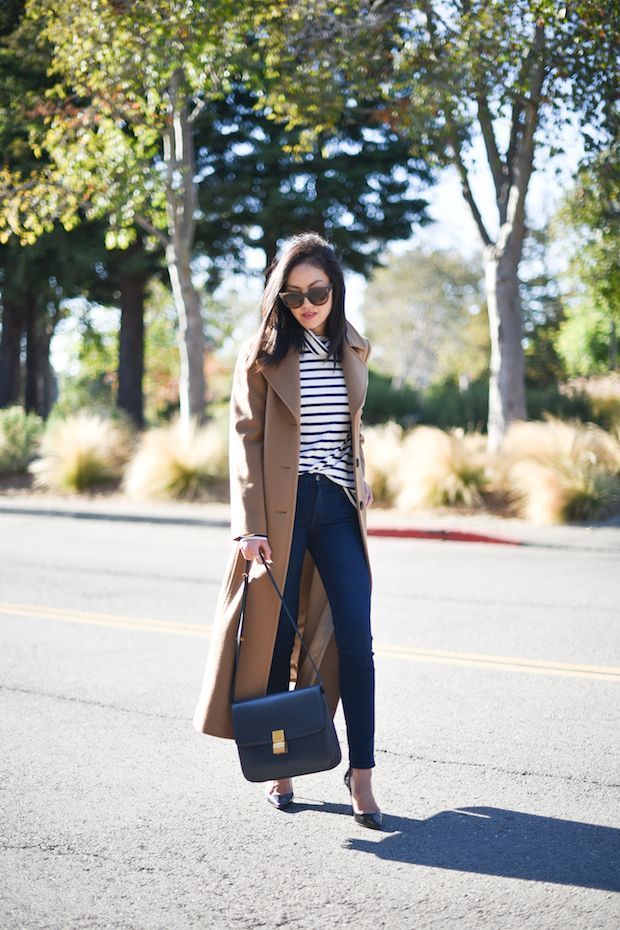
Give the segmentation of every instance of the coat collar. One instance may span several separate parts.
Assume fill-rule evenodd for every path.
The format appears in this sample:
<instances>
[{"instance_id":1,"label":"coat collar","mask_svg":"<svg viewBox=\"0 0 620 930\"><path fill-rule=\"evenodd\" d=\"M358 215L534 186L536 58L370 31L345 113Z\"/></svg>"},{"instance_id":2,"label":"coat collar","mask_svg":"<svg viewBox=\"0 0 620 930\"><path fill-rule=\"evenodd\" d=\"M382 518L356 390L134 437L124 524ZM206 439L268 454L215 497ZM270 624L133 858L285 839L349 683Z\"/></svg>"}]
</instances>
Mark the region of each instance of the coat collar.
<instances>
[{"instance_id":1,"label":"coat collar","mask_svg":"<svg viewBox=\"0 0 620 930\"><path fill-rule=\"evenodd\" d=\"M347 320L346 327L346 338L343 348L342 368L347 388L350 412L352 420L364 404L368 378L365 360L366 342ZM300 422L300 395L299 358L296 352L290 351L277 365L264 367L262 372L266 379L290 410L296 421Z\"/></svg>"}]
</instances>

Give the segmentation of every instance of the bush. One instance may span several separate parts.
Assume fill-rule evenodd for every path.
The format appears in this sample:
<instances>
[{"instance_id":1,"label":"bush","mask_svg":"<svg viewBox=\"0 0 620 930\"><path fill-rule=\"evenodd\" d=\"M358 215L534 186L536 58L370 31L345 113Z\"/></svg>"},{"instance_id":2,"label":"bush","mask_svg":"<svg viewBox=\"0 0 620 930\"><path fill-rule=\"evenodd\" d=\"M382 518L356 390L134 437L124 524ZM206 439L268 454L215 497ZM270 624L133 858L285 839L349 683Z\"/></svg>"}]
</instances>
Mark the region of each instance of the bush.
<instances>
[{"instance_id":1,"label":"bush","mask_svg":"<svg viewBox=\"0 0 620 930\"><path fill-rule=\"evenodd\" d=\"M620 503L620 441L593 424L567 423L550 418L545 422L516 422L511 425L502 444L500 463L501 479L519 515L538 523L559 523L574 520L583 521L602 516L614 510Z\"/></svg>"},{"instance_id":2,"label":"bush","mask_svg":"<svg viewBox=\"0 0 620 930\"><path fill-rule=\"evenodd\" d=\"M396 506L406 510L413 509L423 506L464 506L468 508L479 507L482 503L482 494L489 484L489 479L486 466L485 439L481 434L446 433L434 427L421 426L413 430L403 441L399 467L393 479Z\"/></svg>"},{"instance_id":3,"label":"bush","mask_svg":"<svg viewBox=\"0 0 620 930\"><path fill-rule=\"evenodd\" d=\"M472 382L466 389L461 390L453 378L431 385L425 393L422 400L420 423L448 429L460 428L471 431L485 430L488 417L488 381L484 378Z\"/></svg>"},{"instance_id":4,"label":"bush","mask_svg":"<svg viewBox=\"0 0 620 930\"><path fill-rule=\"evenodd\" d=\"M488 397L489 385L486 377L473 382L462 391L454 379L450 379L431 385L422 396L419 419L420 424L437 426L446 429L462 428L468 431L486 431L488 415ZM526 392L528 417L533 420L540 420L547 416L596 423L604 428L610 428L613 423L613 403L596 403L594 397L586 390L567 390L556 386L542 387L528 386Z\"/></svg>"},{"instance_id":5,"label":"bush","mask_svg":"<svg viewBox=\"0 0 620 930\"><path fill-rule=\"evenodd\" d=\"M577 394L586 397L591 409L591 420L606 430L620 432L620 372L610 372L605 375L571 380L561 388L562 393L570 396Z\"/></svg>"},{"instance_id":6,"label":"bush","mask_svg":"<svg viewBox=\"0 0 620 930\"><path fill-rule=\"evenodd\" d=\"M529 419L533 421L543 420L544 417L552 417L567 420L578 420L585 423L595 421L595 416L591 400L585 392L580 391L562 392L555 386L545 388L530 388L527 392L527 410Z\"/></svg>"},{"instance_id":7,"label":"bush","mask_svg":"<svg viewBox=\"0 0 620 930\"><path fill-rule=\"evenodd\" d=\"M28 466L34 457L43 429L43 420L34 413L26 413L19 405L0 410L0 474L4 475L24 473L28 471Z\"/></svg>"},{"instance_id":8,"label":"bush","mask_svg":"<svg viewBox=\"0 0 620 930\"><path fill-rule=\"evenodd\" d=\"M101 483L119 479L131 449L131 437L127 427L86 411L82 411L64 420L56 419L49 422L41 440L40 457L30 465L37 486L56 491L81 492Z\"/></svg>"},{"instance_id":9,"label":"bush","mask_svg":"<svg viewBox=\"0 0 620 930\"><path fill-rule=\"evenodd\" d=\"M402 425L414 423L419 419L420 401L418 393L407 385L401 389L397 389L392 386L392 379L370 368L367 395L364 407L364 422L369 425L395 421Z\"/></svg>"},{"instance_id":10,"label":"bush","mask_svg":"<svg viewBox=\"0 0 620 930\"><path fill-rule=\"evenodd\" d=\"M225 421L200 427L194 422L186 426L177 420L170 425L153 429L145 433L136 452L128 466L124 481L126 493L130 496L143 499L197 499L206 494L209 488L219 481L226 479L228 474L228 456L225 426Z\"/></svg>"}]
</instances>

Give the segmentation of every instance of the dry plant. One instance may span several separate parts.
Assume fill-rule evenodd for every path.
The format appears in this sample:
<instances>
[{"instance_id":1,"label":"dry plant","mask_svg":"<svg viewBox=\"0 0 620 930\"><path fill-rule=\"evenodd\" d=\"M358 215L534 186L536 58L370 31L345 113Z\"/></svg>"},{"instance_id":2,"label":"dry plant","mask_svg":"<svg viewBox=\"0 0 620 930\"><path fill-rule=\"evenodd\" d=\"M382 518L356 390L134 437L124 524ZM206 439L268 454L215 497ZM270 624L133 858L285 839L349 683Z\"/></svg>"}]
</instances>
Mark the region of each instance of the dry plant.
<instances>
[{"instance_id":1,"label":"dry plant","mask_svg":"<svg viewBox=\"0 0 620 930\"><path fill-rule=\"evenodd\" d=\"M124 481L125 490L128 496L141 499L185 499L194 500L203 496L215 482L225 479L228 474L228 454L225 427L214 422L200 428L194 420L185 425L178 419L169 425L150 430L144 434L137 450L126 470Z\"/></svg>"},{"instance_id":2,"label":"dry plant","mask_svg":"<svg viewBox=\"0 0 620 930\"><path fill-rule=\"evenodd\" d=\"M128 426L85 411L81 411L65 419L51 421L44 432L40 445L40 456L30 466L36 486L60 492L81 492L101 483L119 479L131 449L131 435Z\"/></svg>"},{"instance_id":3,"label":"dry plant","mask_svg":"<svg viewBox=\"0 0 620 930\"><path fill-rule=\"evenodd\" d=\"M399 468L395 478L396 495L395 504L405 511L427 506L463 506L467 508L481 507L483 491L487 489L489 482L487 469L484 437L478 433L466 434L460 430L445 432L438 428L423 426L414 429L403 441Z\"/></svg>"},{"instance_id":4,"label":"dry plant","mask_svg":"<svg viewBox=\"0 0 620 930\"><path fill-rule=\"evenodd\" d=\"M364 444L365 478L371 487L375 502L379 504L392 504L394 496L394 480L400 466L403 432L402 428L395 422L388 423L364 429Z\"/></svg>"},{"instance_id":5,"label":"dry plant","mask_svg":"<svg viewBox=\"0 0 620 930\"><path fill-rule=\"evenodd\" d=\"M511 425L502 444L500 460L501 481L506 487L518 514L537 523L547 524L589 519L607 513L620 503L620 443L618 439L593 424L570 423L549 417L545 422L516 422Z\"/></svg>"}]
</instances>

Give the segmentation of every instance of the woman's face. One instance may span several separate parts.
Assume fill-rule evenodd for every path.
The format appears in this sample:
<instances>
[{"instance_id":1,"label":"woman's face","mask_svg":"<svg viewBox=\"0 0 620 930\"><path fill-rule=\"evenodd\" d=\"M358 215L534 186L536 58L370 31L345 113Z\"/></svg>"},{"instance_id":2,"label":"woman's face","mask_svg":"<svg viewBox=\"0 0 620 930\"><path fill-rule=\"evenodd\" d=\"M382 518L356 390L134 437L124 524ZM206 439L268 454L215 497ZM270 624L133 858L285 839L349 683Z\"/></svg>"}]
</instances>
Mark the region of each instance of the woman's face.
<instances>
[{"instance_id":1,"label":"woman's face","mask_svg":"<svg viewBox=\"0 0 620 930\"><path fill-rule=\"evenodd\" d=\"M319 336L324 336L326 329L326 322L332 309L333 297L333 291L329 291L327 302L319 306L311 304L306 296L300 308L288 310L303 328L311 331ZM297 265L290 271L285 283L283 291L300 291L304 293L313 288L329 285L330 279L324 270L307 262L303 262Z\"/></svg>"}]
</instances>

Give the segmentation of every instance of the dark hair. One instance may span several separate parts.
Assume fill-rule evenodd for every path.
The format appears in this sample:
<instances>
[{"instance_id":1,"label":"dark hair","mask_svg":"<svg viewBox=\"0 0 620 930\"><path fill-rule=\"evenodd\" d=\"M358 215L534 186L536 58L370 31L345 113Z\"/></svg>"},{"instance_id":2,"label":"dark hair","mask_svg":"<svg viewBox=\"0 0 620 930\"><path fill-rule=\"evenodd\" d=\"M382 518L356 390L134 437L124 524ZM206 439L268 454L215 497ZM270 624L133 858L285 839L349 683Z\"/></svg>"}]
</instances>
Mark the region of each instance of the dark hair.
<instances>
[{"instance_id":1,"label":"dark hair","mask_svg":"<svg viewBox=\"0 0 620 930\"><path fill-rule=\"evenodd\" d=\"M307 262L324 271L333 285L332 296L332 308L326 322L326 335L330 340L328 356L340 360L342 356L342 349L346 336L346 321L344 308L345 288L343 270L334 250L326 240L316 233L308 232L293 236L286 241L281 251L268 268L266 282L261 304L262 325L254 350L251 355L251 363L255 362L261 367L276 364L293 348L299 352L303 349L305 331L279 297L279 293L284 290L288 276L295 266Z\"/></svg>"}]
</instances>

